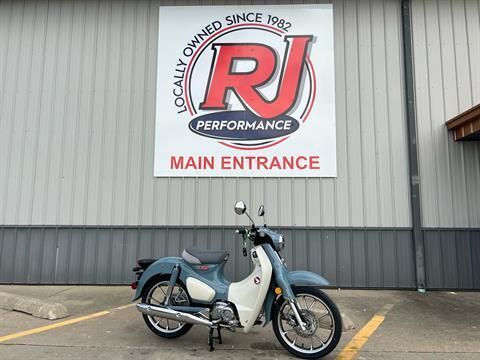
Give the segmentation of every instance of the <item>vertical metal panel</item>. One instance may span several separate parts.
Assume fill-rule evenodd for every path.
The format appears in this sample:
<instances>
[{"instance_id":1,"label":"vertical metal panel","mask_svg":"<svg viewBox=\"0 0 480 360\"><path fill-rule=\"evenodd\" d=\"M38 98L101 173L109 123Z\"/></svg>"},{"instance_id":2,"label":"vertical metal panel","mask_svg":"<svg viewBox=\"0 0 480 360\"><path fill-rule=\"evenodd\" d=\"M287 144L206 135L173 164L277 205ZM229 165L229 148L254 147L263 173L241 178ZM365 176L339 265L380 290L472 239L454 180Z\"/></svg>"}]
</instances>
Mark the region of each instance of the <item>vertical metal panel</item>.
<instances>
[{"instance_id":1,"label":"vertical metal panel","mask_svg":"<svg viewBox=\"0 0 480 360\"><path fill-rule=\"evenodd\" d=\"M97 261L102 261L103 260L96 257L97 251L98 235L97 237L98 231L95 229L86 229L84 254L82 264L82 283L95 283L96 279L95 277L96 273L96 269Z\"/></svg>"},{"instance_id":2,"label":"vertical metal panel","mask_svg":"<svg viewBox=\"0 0 480 360\"><path fill-rule=\"evenodd\" d=\"M353 277L352 286L363 287L367 287L366 262L366 257L365 232L361 231L352 231L352 252L355 256L352 257Z\"/></svg>"},{"instance_id":3,"label":"vertical metal panel","mask_svg":"<svg viewBox=\"0 0 480 360\"><path fill-rule=\"evenodd\" d=\"M9 278L13 278L13 273L14 265L16 236L15 235L15 229L6 229L2 231L1 245L0 264L0 278L2 282Z\"/></svg>"},{"instance_id":4,"label":"vertical metal panel","mask_svg":"<svg viewBox=\"0 0 480 360\"><path fill-rule=\"evenodd\" d=\"M442 258L442 254L438 233L434 231L428 231L424 233L425 254L426 254L425 260L426 274L426 284L428 288L443 288L442 264L443 260Z\"/></svg>"},{"instance_id":5,"label":"vertical metal panel","mask_svg":"<svg viewBox=\"0 0 480 360\"><path fill-rule=\"evenodd\" d=\"M153 252L153 230L151 229L144 229L140 228L139 231L139 245L137 249L137 256L136 254L137 259L144 258L149 258L152 256Z\"/></svg>"},{"instance_id":6,"label":"vertical metal panel","mask_svg":"<svg viewBox=\"0 0 480 360\"><path fill-rule=\"evenodd\" d=\"M338 178L322 179L153 178L153 165L156 67L158 30L158 5L163 4L239 4L239 1L88 1L38 1L0 3L0 169L0 224L75 225L232 225L245 222L231 211L233 202L241 197L253 208L263 201L267 204L268 224L287 226L343 226L410 227L406 165L405 128L402 107L401 49L398 0L334 1L334 21L336 74ZM274 2L288 5L292 1Z\"/></svg>"},{"instance_id":7,"label":"vertical metal panel","mask_svg":"<svg viewBox=\"0 0 480 360\"><path fill-rule=\"evenodd\" d=\"M455 231L443 231L439 233L440 237L440 241L442 253L443 266L442 267L443 283L443 287L448 288L452 288L456 287L458 283L457 262L457 250L455 240Z\"/></svg>"},{"instance_id":8,"label":"vertical metal panel","mask_svg":"<svg viewBox=\"0 0 480 360\"><path fill-rule=\"evenodd\" d=\"M324 272L324 261L322 247L322 241L321 236L322 230L317 229L313 229L308 232L308 246L309 244L308 253L308 261L311 271L321 274L325 273Z\"/></svg>"},{"instance_id":9,"label":"vertical metal panel","mask_svg":"<svg viewBox=\"0 0 480 360\"><path fill-rule=\"evenodd\" d=\"M167 237L168 233L166 229L155 229L154 232L154 237L153 242L154 250L152 254L152 257L156 258L160 258L160 257L165 255L166 253L166 245Z\"/></svg>"},{"instance_id":10,"label":"vertical metal panel","mask_svg":"<svg viewBox=\"0 0 480 360\"><path fill-rule=\"evenodd\" d=\"M410 286L411 282L415 277L414 272L414 259L412 241L411 235L407 232L395 232L396 252L397 265L398 287L402 288Z\"/></svg>"},{"instance_id":11,"label":"vertical metal panel","mask_svg":"<svg viewBox=\"0 0 480 360\"><path fill-rule=\"evenodd\" d=\"M69 283L80 284L82 281L82 269L84 252L83 252L85 241L85 234L83 228L72 228L70 236L70 240L68 266L68 275L67 280ZM109 260L112 258L117 259L115 253L110 249L109 253L103 258ZM110 270L106 273L110 274Z\"/></svg>"},{"instance_id":12,"label":"vertical metal panel","mask_svg":"<svg viewBox=\"0 0 480 360\"><path fill-rule=\"evenodd\" d=\"M473 283L473 287L476 289L480 288L480 235L480 231L473 231L470 233L471 245L471 257L472 265Z\"/></svg>"},{"instance_id":13,"label":"vertical metal panel","mask_svg":"<svg viewBox=\"0 0 480 360\"><path fill-rule=\"evenodd\" d=\"M474 271L472 271L473 267L472 260L472 243L470 239L472 233L465 231L463 232L456 232L455 237L455 244L458 249L458 252L455 252L457 256L456 256L458 276L458 287L465 289L473 289L473 277Z\"/></svg>"},{"instance_id":14,"label":"vertical metal panel","mask_svg":"<svg viewBox=\"0 0 480 360\"><path fill-rule=\"evenodd\" d=\"M13 260L14 261L13 278L13 283L27 283L27 270L28 264L26 260L28 252L28 247L30 240L30 231L27 229L18 229L17 232L15 242L15 252Z\"/></svg>"},{"instance_id":15,"label":"vertical metal panel","mask_svg":"<svg viewBox=\"0 0 480 360\"><path fill-rule=\"evenodd\" d=\"M336 284L338 280L337 267L336 244L336 232L333 230L326 230L322 232L323 251L325 252L324 259L325 266L324 267L324 271L321 275L325 276L331 283Z\"/></svg>"},{"instance_id":16,"label":"vertical metal panel","mask_svg":"<svg viewBox=\"0 0 480 360\"><path fill-rule=\"evenodd\" d=\"M358 1L352 2L344 1L344 12L343 16L345 36L350 41L346 41L341 45L345 47L345 85L346 109L346 117L347 125L346 136L348 140L347 146L348 178L348 186L345 190L349 192L348 205L349 223L355 226L362 226L364 222L364 205L363 190L364 182L358 180L363 179L362 144L361 140L362 134L361 122L360 85L359 63L360 63L359 45L361 38L359 39L360 26L358 23Z\"/></svg>"},{"instance_id":17,"label":"vertical metal panel","mask_svg":"<svg viewBox=\"0 0 480 360\"><path fill-rule=\"evenodd\" d=\"M117 228L112 230L111 253L108 259L110 264L108 271L110 275L109 281L112 283L121 283L123 279L122 280L122 276L125 258L124 257L124 253L126 240L126 236L125 229Z\"/></svg>"},{"instance_id":18,"label":"vertical metal panel","mask_svg":"<svg viewBox=\"0 0 480 360\"><path fill-rule=\"evenodd\" d=\"M366 237L366 256L367 278L367 284L374 287L381 287L382 285L383 271L381 259L381 234L379 231L375 231L370 234L371 235Z\"/></svg>"},{"instance_id":19,"label":"vertical metal panel","mask_svg":"<svg viewBox=\"0 0 480 360\"><path fill-rule=\"evenodd\" d=\"M337 153L337 179L319 179L320 195L318 198L311 198L313 202L318 201L320 205L319 219L310 223L311 224L317 223L326 226L345 226L351 223L350 218L350 192L349 183L350 179L349 152L350 143L347 131L349 127L347 119L347 101L350 101L346 92L347 78L346 70L349 63L346 54L346 45L335 47L335 73L336 129ZM346 28L346 24L350 22L346 16L345 1L334 3L334 38L335 44L345 44L349 42L349 33Z\"/></svg>"},{"instance_id":20,"label":"vertical metal panel","mask_svg":"<svg viewBox=\"0 0 480 360\"><path fill-rule=\"evenodd\" d=\"M182 230L182 234L181 239L182 237L182 243L178 245L180 246L178 247L183 248L195 247L195 230L192 228L187 228ZM233 237L232 239L225 239L225 243L234 241ZM220 246L220 248L225 248L224 246ZM177 256L179 255L178 253Z\"/></svg>"},{"instance_id":21,"label":"vertical metal panel","mask_svg":"<svg viewBox=\"0 0 480 360\"><path fill-rule=\"evenodd\" d=\"M96 257L97 255L96 268L96 274L95 283L102 284L109 283L109 277L110 273L109 270L109 266L110 250L111 237L112 233L111 229L99 229L97 237L97 244L96 248L97 250Z\"/></svg>"},{"instance_id":22,"label":"vertical metal panel","mask_svg":"<svg viewBox=\"0 0 480 360\"><path fill-rule=\"evenodd\" d=\"M138 258L149 257L179 256L184 247L196 246L201 248L226 249L231 254L225 270L228 279L234 281L245 277L251 272L251 263L248 257L243 257L241 250L241 241L235 233L235 227L64 227L21 227L0 227L0 283L102 284L120 284L129 283L135 278L131 270ZM280 230L287 239L286 246L282 253L290 269L314 271L323 275L330 281L332 286L366 288L378 287L401 288L414 288L413 250L410 229L367 229L345 228L341 229L294 227L281 228ZM479 239L474 239L473 232L458 233L452 230L453 234L464 239L459 247L455 241L449 241L450 233L442 231L429 237L436 240L440 235L447 240L444 246L435 248L440 255L437 267L429 270L439 271L438 282L433 282L432 288L446 286L453 288L464 286L475 289L479 282L474 272L479 266L474 256ZM471 255L466 252L472 249L471 262L465 262L454 275L449 278L447 273L455 266L460 266L460 262L452 263L443 253L452 252L457 259ZM441 244L441 241L430 241L429 245ZM470 279L463 285L462 279Z\"/></svg>"},{"instance_id":23,"label":"vertical metal panel","mask_svg":"<svg viewBox=\"0 0 480 360\"><path fill-rule=\"evenodd\" d=\"M398 287L398 268L397 263L398 259L396 254L395 233L390 231L382 231L381 242L381 252L380 256L382 260L382 272L383 276L382 285L391 288Z\"/></svg>"},{"instance_id":24,"label":"vertical metal panel","mask_svg":"<svg viewBox=\"0 0 480 360\"><path fill-rule=\"evenodd\" d=\"M457 288L464 289L478 289L480 284L480 264L479 260L480 250L480 232L476 230L460 229L433 229L425 231L426 262L427 278L427 287L433 289Z\"/></svg>"},{"instance_id":25,"label":"vertical metal panel","mask_svg":"<svg viewBox=\"0 0 480 360\"><path fill-rule=\"evenodd\" d=\"M40 228L31 229L30 238L28 252L28 257L25 258L28 259L27 282L36 283L41 283L41 270L43 255L43 236L44 230ZM46 254L44 255L48 256L51 254Z\"/></svg>"},{"instance_id":26,"label":"vertical metal panel","mask_svg":"<svg viewBox=\"0 0 480 360\"><path fill-rule=\"evenodd\" d=\"M305 269L309 267L309 263L308 254L309 243L307 237L307 230L302 229L300 230L294 230L292 235L293 235L292 241L293 245L293 267L301 269Z\"/></svg>"},{"instance_id":27,"label":"vertical metal panel","mask_svg":"<svg viewBox=\"0 0 480 360\"><path fill-rule=\"evenodd\" d=\"M452 134L447 133L445 123L448 119L480 102L480 71L478 65L480 61L480 27L479 23L480 9L477 0L453 1L427 0L414 0L412 13L417 105L417 118L422 208L423 212L423 225L429 227L467 227L476 228L480 227L480 144L476 142L468 143L462 142L454 143Z\"/></svg>"},{"instance_id":28,"label":"vertical metal panel","mask_svg":"<svg viewBox=\"0 0 480 360\"><path fill-rule=\"evenodd\" d=\"M338 285L342 287L345 286L351 286L352 282L352 262L351 260L355 257L352 252L351 243L351 231L337 231L338 255L338 275L339 273Z\"/></svg>"},{"instance_id":29,"label":"vertical metal panel","mask_svg":"<svg viewBox=\"0 0 480 360\"><path fill-rule=\"evenodd\" d=\"M55 274L54 281L60 283L67 283L68 279L69 254L70 238L70 229L66 228L64 229L59 229L57 233L58 238L57 243L57 259L56 270ZM98 281L97 279L94 279L94 283ZM98 242L101 239L97 238Z\"/></svg>"},{"instance_id":30,"label":"vertical metal panel","mask_svg":"<svg viewBox=\"0 0 480 360\"><path fill-rule=\"evenodd\" d=\"M52 278L54 278L56 262L57 254L57 240L56 229L52 228L43 230L43 245L41 253L41 262L40 281L43 283L50 283ZM87 255L86 254L81 257L86 259ZM87 240L91 236L86 236Z\"/></svg>"},{"instance_id":31,"label":"vertical metal panel","mask_svg":"<svg viewBox=\"0 0 480 360\"><path fill-rule=\"evenodd\" d=\"M122 282L126 283L131 279L132 271L131 273L132 267L132 259L138 259L137 253L139 238L139 229L135 228L128 228L126 231L125 245L122 257L123 261L122 276Z\"/></svg>"}]
</instances>

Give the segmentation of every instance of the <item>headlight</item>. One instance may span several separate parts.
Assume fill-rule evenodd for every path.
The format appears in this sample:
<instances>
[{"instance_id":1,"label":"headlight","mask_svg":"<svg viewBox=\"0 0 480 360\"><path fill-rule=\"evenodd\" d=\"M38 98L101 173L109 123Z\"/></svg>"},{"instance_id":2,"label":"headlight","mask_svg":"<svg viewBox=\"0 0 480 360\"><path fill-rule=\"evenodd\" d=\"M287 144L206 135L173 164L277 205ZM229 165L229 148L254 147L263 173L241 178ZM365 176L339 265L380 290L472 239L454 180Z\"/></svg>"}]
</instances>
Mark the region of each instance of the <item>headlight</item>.
<instances>
[{"instance_id":1,"label":"headlight","mask_svg":"<svg viewBox=\"0 0 480 360\"><path fill-rule=\"evenodd\" d=\"M277 251L279 251L283 250L285 245L285 241L283 235L280 235L278 239Z\"/></svg>"}]
</instances>

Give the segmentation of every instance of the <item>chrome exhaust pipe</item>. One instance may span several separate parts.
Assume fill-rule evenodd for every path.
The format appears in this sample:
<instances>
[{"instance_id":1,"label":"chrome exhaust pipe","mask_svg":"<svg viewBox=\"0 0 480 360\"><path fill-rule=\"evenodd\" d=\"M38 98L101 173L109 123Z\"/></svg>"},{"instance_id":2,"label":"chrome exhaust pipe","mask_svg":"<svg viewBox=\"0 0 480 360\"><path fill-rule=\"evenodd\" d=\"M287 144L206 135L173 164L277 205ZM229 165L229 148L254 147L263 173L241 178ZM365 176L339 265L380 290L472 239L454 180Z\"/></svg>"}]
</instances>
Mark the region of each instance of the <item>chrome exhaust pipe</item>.
<instances>
[{"instance_id":1,"label":"chrome exhaust pipe","mask_svg":"<svg viewBox=\"0 0 480 360\"><path fill-rule=\"evenodd\" d=\"M146 315L154 316L177 321L186 323L190 324L194 324L203 325L211 327L215 324L212 322L204 318L199 315L195 315L191 314L170 309L165 307L148 304L141 303L136 305L138 311Z\"/></svg>"}]
</instances>

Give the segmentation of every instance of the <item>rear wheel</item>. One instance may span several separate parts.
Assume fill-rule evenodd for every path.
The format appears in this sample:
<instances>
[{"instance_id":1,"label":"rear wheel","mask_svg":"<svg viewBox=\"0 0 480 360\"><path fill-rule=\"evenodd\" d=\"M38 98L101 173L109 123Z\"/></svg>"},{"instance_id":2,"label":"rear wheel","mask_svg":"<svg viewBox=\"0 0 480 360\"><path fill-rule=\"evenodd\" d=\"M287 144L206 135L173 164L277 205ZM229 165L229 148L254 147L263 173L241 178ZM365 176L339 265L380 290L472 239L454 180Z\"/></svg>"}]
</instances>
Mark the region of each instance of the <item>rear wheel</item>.
<instances>
[{"instance_id":1,"label":"rear wheel","mask_svg":"<svg viewBox=\"0 0 480 360\"><path fill-rule=\"evenodd\" d=\"M164 338L177 338L187 333L192 328L193 324L189 324L182 322L149 315L143 314L143 318L149 329L157 335ZM142 303L158 306L164 306L167 291L169 284L169 276L161 276L151 281L144 290L142 296ZM178 282L174 285L168 306L190 306L190 298L183 284Z\"/></svg>"},{"instance_id":2,"label":"rear wheel","mask_svg":"<svg viewBox=\"0 0 480 360\"><path fill-rule=\"evenodd\" d=\"M318 289L310 287L297 287L294 290L300 315L305 324L305 331L298 326L292 309L289 303L282 297L273 309L272 315L273 329L278 340L286 350L298 357L306 359L316 359L324 356L331 352L337 345L340 339L342 330L341 315L338 309L334 303L325 293Z\"/></svg>"}]
</instances>

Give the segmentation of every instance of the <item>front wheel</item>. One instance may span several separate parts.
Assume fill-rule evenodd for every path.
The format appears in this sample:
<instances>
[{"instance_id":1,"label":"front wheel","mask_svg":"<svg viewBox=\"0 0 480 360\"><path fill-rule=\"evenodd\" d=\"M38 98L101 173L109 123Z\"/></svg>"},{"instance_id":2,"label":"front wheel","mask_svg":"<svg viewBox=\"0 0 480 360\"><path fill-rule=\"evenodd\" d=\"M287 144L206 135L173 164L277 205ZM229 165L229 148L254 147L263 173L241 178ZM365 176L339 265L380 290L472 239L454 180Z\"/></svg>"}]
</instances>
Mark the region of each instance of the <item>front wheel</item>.
<instances>
[{"instance_id":1,"label":"front wheel","mask_svg":"<svg viewBox=\"0 0 480 360\"><path fill-rule=\"evenodd\" d=\"M273 327L276 337L283 347L295 356L306 359L316 359L325 356L335 349L340 339L342 328L341 315L338 309L332 300L322 291L318 289L310 287L297 287L293 289L296 297L298 309L301 317L305 324L305 331L298 326L292 309L289 303L282 296L273 308L272 317Z\"/></svg>"}]
</instances>

